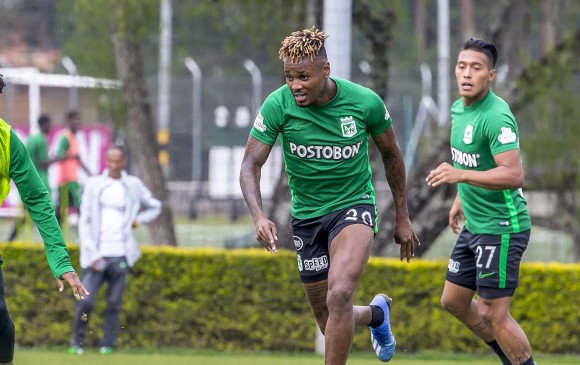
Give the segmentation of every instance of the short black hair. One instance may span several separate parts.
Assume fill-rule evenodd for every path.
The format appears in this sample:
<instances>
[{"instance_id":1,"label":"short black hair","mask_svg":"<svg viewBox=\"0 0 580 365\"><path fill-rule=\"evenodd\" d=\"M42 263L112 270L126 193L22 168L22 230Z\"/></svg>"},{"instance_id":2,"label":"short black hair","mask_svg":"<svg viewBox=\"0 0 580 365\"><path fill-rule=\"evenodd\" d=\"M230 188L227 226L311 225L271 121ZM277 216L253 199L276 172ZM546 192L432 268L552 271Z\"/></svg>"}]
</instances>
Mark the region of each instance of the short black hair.
<instances>
[{"instance_id":1,"label":"short black hair","mask_svg":"<svg viewBox=\"0 0 580 365\"><path fill-rule=\"evenodd\" d=\"M50 123L51 121L51 120L49 116L45 114L41 114L37 121L37 122L40 127L41 127Z\"/></svg>"},{"instance_id":2,"label":"short black hair","mask_svg":"<svg viewBox=\"0 0 580 365\"><path fill-rule=\"evenodd\" d=\"M471 38L465 42L460 51L473 49L486 55L489 61L490 67L492 69L494 69L497 61L498 55L497 49L494 44L490 42L480 38Z\"/></svg>"},{"instance_id":3,"label":"short black hair","mask_svg":"<svg viewBox=\"0 0 580 365\"><path fill-rule=\"evenodd\" d=\"M66 116L66 120L69 121L73 119L78 118L79 114L78 111L74 110L70 110L72 111L67 112Z\"/></svg>"},{"instance_id":4,"label":"short black hair","mask_svg":"<svg viewBox=\"0 0 580 365\"><path fill-rule=\"evenodd\" d=\"M109 150L119 150L121 153L123 157L125 157L127 156L126 149L122 146L118 144L115 143L111 143L107 148L107 152Z\"/></svg>"},{"instance_id":5,"label":"short black hair","mask_svg":"<svg viewBox=\"0 0 580 365\"><path fill-rule=\"evenodd\" d=\"M3 89L6 85L5 80L4 82L3 76L4 75L0 74L0 94L2 93Z\"/></svg>"}]
</instances>

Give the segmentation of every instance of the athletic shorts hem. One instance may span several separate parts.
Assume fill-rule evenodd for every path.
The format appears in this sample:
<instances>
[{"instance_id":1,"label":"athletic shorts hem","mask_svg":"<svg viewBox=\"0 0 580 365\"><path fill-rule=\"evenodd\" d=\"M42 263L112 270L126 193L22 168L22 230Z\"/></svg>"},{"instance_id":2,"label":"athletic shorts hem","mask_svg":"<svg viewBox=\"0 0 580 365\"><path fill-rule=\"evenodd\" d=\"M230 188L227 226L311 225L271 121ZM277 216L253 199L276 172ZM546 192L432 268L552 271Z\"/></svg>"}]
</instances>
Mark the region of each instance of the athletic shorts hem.
<instances>
[{"instance_id":1,"label":"athletic shorts hem","mask_svg":"<svg viewBox=\"0 0 580 365\"><path fill-rule=\"evenodd\" d=\"M327 271L318 275L314 275L308 276L299 275L300 277L301 282L305 284L323 281L328 279L328 273Z\"/></svg>"},{"instance_id":2,"label":"athletic shorts hem","mask_svg":"<svg viewBox=\"0 0 580 365\"><path fill-rule=\"evenodd\" d=\"M477 289L478 288L474 285L467 284L458 280L453 279L448 276L446 276L446 280L452 283L462 287L476 291Z\"/></svg>"},{"instance_id":3,"label":"athletic shorts hem","mask_svg":"<svg viewBox=\"0 0 580 365\"><path fill-rule=\"evenodd\" d=\"M516 288L500 288L482 287L477 288L477 296L489 300L502 298L509 297L513 297L515 293Z\"/></svg>"}]
</instances>

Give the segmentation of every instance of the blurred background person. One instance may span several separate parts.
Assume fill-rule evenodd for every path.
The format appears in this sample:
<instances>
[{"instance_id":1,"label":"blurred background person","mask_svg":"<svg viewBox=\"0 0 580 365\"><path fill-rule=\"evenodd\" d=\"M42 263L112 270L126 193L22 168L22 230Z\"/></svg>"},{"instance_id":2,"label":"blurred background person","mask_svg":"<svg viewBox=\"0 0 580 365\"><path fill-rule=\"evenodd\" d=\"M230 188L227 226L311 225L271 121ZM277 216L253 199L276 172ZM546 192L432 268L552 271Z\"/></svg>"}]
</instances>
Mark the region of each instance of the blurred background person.
<instances>
[{"instance_id":1,"label":"blurred background person","mask_svg":"<svg viewBox=\"0 0 580 365\"><path fill-rule=\"evenodd\" d=\"M48 115L44 114L39 117L37 122L39 127L39 131L32 135L30 135L26 141L26 148L33 164L39 176L50 195L51 189L49 183L49 176L48 167L52 161L49 159L48 144L48 135L50 132L52 125L51 119ZM25 210L23 215L16 218L14 225L9 234L8 241L14 241L28 220L28 216Z\"/></svg>"},{"instance_id":2,"label":"blurred background person","mask_svg":"<svg viewBox=\"0 0 580 365\"><path fill-rule=\"evenodd\" d=\"M67 217L70 215L70 223L75 226L78 218L81 196L81 188L78 173L80 167L90 176L90 171L83 162L80 156L79 143L76 134L80 126L80 120L78 111L73 110L66 113L66 118L67 128L58 142L57 149L56 160L58 163L56 172L58 189L57 208L57 218L62 228L63 221L67 221Z\"/></svg>"},{"instance_id":3,"label":"blurred background person","mask_svg":"<svg viewBox=\"0 0 580 365\"><path fill-rule=\"evenodd\" d=\"M91 312L96 302L96 294L106 281L108 285L106 293L106 309L104 315L102 347L99 352L110 355L115 347L120 329L119 319L127 276L140 255L140 251L132 230L143 223L148 223L160 215L162 203L153 196L140 179L125 172L126 160L122 147L112 145L106 152L105 159L107 168L102 174L89 178L84 189L79 223L80 243L80 259L82 271L82 281L93 294L89 299L81 300L77 304L73 320L73 332L69 354L83 354L84 350L86 329Z\"/></svg>"}]
</instances>

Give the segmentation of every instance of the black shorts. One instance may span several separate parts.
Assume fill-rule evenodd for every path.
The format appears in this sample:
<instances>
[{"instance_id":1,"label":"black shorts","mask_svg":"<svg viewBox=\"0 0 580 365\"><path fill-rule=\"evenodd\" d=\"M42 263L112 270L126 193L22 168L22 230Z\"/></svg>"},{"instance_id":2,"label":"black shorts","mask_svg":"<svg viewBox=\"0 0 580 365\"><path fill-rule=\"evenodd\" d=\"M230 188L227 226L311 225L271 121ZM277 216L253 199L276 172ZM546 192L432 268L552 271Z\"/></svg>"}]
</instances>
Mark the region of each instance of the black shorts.
<instances>
[{"instance_id":1,"label":"black shorts","mask_svg":"<svg viewBox=\"0 0 580 365\"><path fill-rule=\"evenodd\" d=\"M461 286L477 290L478 296L488 299L493 299L513 296L518 283L520 262L523 254L527 247L530 235L530 230L517 233L493 235L489 234L473 234L463 228L457 240L450 257L446 276L446 280Z\"/></svg>"},{"instance_id":2,"label":"black shorts","mask_svg":"<svg viewBox=\"0 0 580 365\"><path fill-rule=\"evenodd\" d=\"M332 212L324 216L303 220L292 218L293 239L297 253L297 261L300 278L303 283L315 282L327 279L330 261L329 252L330 244L333 240L344 227L354 224L364 224L373 228L376 235L378 228L376 221L376 207L370 204L360 204Z\"/></svg>"}]
</instances>

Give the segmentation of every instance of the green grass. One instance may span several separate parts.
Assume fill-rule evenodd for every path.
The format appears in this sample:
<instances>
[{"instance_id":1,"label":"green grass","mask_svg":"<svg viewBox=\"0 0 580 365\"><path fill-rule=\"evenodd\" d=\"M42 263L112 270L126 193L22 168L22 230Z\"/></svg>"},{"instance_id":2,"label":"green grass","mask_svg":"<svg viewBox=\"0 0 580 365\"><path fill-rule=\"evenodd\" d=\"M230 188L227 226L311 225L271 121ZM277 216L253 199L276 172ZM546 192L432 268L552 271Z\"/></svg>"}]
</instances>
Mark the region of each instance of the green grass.
<instances>
[{"instance_id":1,"label":"green grass","mask_svg":"<svg viewBox=\"0 0 580 365\"><path fill-rule=\"evenodd\" d=\"M143 364L152 365L204 365L208 364L215 365L320 365L324 362L322 356L310 354L258 353L228 353L213 351L189 350L166 350L155 352L148 350L121 350L111 355L99 355L96 349L88 349L84 355L69 355L64 348L38 349L29 349L17 348L15 356L15 365L100 365L104 364L127 365ZM432 352L417 354L396 353L393 363L405 365L418 365L422 364L435 365L464 364L477 365L498 365L498 360L494 355L447 354ZM541 365L548 364L571 365L580 363L580 356L535 355L535 360ZM380 363L371 352L351 354L348 365L376 365Z\"/></svg>"}]
</instances>

